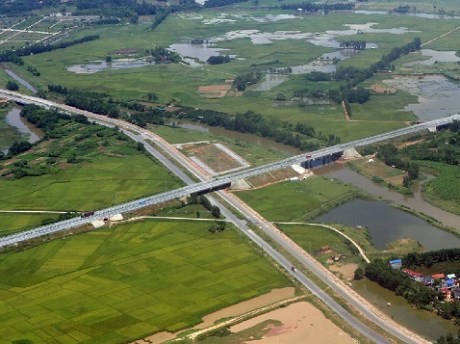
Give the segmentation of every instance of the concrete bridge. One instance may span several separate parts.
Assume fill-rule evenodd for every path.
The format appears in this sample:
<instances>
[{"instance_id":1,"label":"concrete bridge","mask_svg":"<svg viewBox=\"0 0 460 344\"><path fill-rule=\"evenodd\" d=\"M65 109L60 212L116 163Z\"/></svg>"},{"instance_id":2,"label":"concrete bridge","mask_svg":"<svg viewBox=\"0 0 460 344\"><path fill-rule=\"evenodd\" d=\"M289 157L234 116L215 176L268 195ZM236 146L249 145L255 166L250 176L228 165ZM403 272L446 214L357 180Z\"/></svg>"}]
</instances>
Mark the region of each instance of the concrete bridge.
<instances>
[{"instance_id":1,"label":"concrete bridge","mask_svg":"<svg viewBox=\"0 0 460 344\"><path fill-rule=\"evenodd\" d=\"M0 238L0 248L38 237L81 226L96 220L112 216L119 213L125 213L186 196L194 193L200 194L221 189L226 187L235 181L261 174L281 168L297 164L311 164L318 159L332 159L347 149L355 148L391 139L431 128L437 128L448 124L455 120L460 121L460 115L456 114L448 117L414 125L409 127L325 148L292 157L262 166L241 170L217 177L211 180L200 182L171 191L132 201L94 212L94 215L83 218L74 218L14 234ZM146 137L152 136L152 140L159 140L152 133L133 124L116 119L110 118L40 98L0 89L0 97L7 98L21 104L33 104L50 109L56 109L71 114L80 114L107 126L117 126Z\"/></svg>"}]
</instances>

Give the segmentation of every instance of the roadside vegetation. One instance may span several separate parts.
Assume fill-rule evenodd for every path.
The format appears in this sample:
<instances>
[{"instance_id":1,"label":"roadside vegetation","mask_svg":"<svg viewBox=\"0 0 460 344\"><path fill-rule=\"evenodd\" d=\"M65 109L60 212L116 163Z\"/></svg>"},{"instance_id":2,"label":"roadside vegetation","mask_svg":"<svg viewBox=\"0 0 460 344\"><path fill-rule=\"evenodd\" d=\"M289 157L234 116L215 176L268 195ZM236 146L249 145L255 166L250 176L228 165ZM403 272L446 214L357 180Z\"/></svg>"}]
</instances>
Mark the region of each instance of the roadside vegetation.
<instances>
[{"instance_id":1,"label":"roadside vegetation","mask_svg":"<svg viewBox=\"0 0 460 344\"><path fill-rule=\"evenodd\" d=\"M176 188L182 184L155 161L144 154L143 147L136 144L116 128L108 128L88 122L86 118L81 116L70 116L32 106L26 106L21 114L46 133L44 139L32 147L26 142L17 142L10 147L10 152L0 160L0 187L3 191L0 196L1 210L32 210L89 211L144 196ZM1 229L8 231L15 227Z\"/></svg>"},{"instance_id":2,"label":"roadside vegetation","mask_svg":"<svg viewBox=\"0 0 460 344\"><path fill-rule=\"evenodd\" d=\"M233 228L213 233L209 230L210 224L201 222L188 223L156 220L148 220L95 231L54 241L19 252L0 255L0 272L3 277L0 283L0 289L4 295L1 301L0 314L3 325L0 334L4 341L50 342L57 339L64 342L77 340L81 343L108 342L127 342L156 332L165 331L175 332L199 323L204 315L233 304L268 292L272 289L289 285L287 278L275 270L267 260L253 250L252 246Z\"/></svg>"},{"instance_id":3,"label":"roadside vegetation","mask_svg":"<svg viewBox=\"0 0 460 344\"><path fill-rule=\"evenodd\" d=\"M314 176L302 181L286 181L268 186L260 189L238 192L235 194L253 208L269 221L284 222L296 222L309 220L343 203L356 197L360 194L358 190L353 187L336 180L332 181L322 177Z\"/></svg>"}]
</instances>

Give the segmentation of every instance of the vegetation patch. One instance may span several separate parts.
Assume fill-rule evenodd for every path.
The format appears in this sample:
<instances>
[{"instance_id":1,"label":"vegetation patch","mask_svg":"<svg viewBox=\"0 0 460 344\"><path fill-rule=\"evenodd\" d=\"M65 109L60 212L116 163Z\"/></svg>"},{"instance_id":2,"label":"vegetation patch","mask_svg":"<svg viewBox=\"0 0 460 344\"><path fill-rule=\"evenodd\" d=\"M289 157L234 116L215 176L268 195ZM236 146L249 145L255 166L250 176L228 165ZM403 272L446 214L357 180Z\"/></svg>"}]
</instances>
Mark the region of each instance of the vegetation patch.
<instances>
[{"instance_id":1,"label":"vegetation patch","mask_svg":"<svg viewBox=\"0 0 460 344\"><path fill-rule=\"evenodd\" d=\"M24 109L23 113L30 121L44 130L47 138L25 152L16 151L5 160L0 161L0 187L2 191L0 202L4 210L47 210L70 211L89 211L140 197L175 188L181 185L178 180L157 163L143 153L142 147L136 144L118 130L89 123L84 117L64 115L31 106ZM17 213L18 219L23 215Z\"/></svg>"},{"instance_id":2,"label":"vegetation patch","mask_svg":"<svg viewBox=\"0 0 460 344\"><path fill-rule=\"evenodd\" d=\"M173 332L199 323L204 315L238 302L268 292L272 289L289 285L288 280L271 266L263 257L256 254L249 243L232 228L219 233L209 233L207 223L184 223L167 221L145 221L87 233L47 243L22 252L0 255L2 280L0 284L0 291L3 296L0 302L0 315L3 325L0 334L4 341L27 340L35 342L53 342L58 336L60 341L72 342L77 334L79 343L112 342L126 342L161 330Z\"/></svg>"},{"instance_id":3,"label":"vegetation patch","mask_svg":"<svg viewBox=\"0 0 460 344\"><path fill-rule=\"evenodd\" d=\"M359 192L355 188L337 181L315 176L302 181L288 181L271 185L261 189L238 192L237 196L256 210L265 218L271 221L301 221L315 217L346 201L358 196Z\"/></svg>"}]
</instances>

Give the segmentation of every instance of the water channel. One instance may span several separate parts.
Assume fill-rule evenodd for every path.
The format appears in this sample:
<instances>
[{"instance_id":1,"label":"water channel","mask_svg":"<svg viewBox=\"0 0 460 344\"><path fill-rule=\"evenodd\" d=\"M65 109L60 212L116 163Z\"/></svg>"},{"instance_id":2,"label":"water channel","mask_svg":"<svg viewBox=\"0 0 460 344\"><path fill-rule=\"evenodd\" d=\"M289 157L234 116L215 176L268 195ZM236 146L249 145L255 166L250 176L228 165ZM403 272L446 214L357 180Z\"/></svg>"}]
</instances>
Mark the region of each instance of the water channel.
<instances>
[{"instance_id":1,"label":"water channel","mask_svg":"<svg viewBox=\"0 0 460 344\"><path fill-rule=\"evenodd\" d=\"M16 128L19 132L27 137L29 143L35 143L40 140L43 135L43 132L24 119L20 116L21 108L17 107L13 107L7 114L5 117L5 122L9 125ZM5 153L8 149L8 147L0 147Z\"/></svg>"},{"instance_id":2,"label":"water channel","mask_svg":"<svg viewBox=\"0 0 460 344\"><path fill-rule=\"evenodd\" d=\"M37 89L36 89L28 82L22 78L12 71L8 69L4 69L5 73L7 74L18 82L34 94L37 93Z\"/></svg>"}]
</instances>

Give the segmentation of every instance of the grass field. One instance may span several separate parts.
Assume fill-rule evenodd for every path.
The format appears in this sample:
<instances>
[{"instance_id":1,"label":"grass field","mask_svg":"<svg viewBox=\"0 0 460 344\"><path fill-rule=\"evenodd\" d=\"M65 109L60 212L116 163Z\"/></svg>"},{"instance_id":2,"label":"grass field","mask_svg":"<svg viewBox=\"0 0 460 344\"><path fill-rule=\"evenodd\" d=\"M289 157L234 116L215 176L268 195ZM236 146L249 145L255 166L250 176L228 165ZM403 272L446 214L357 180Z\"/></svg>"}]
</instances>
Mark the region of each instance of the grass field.
<instances>
[{"instance_id":1,"label":"grass field","mask_svg":"<svg viewBox=\"0 0 460 344\"><path fill-rule=\"evenodd\" d=\"M27 214L5 213L0 213L0 236L8 235L18 231L19 230L23 230L40 226L44 220L49 219L57 219L59 215L53 214Z\"/></svg>"},{"instance_id":2,"label":"grass field","mask_svg":"<svg viewBox=\"0 0 460 344\"><path fill-rule=\"evenodd\" d=\"M458 181L460 180L460 168L457 166L434 162L420 161L416 161L422 168L424 167L435 173L436 177L425 184L424 183L423 197L428 201L436 206L456 214L460 214L460 185Z\"/></svg>"},{"instance_id":3,"label":"grass field","mask_svg":"<svg viewBox=\"0 0 460 344\"><path fill-rule=\"evenodd\" d=\"M278 183L264 188L236 193L237 196L247 203L269 221L300 221L314 217L347 200L354 198L359 193L356 189L338 181L334 181L324 178L315 176L302 181L290 181Z\"/></svg>"},{"instance_id":4,"label":"grass field","mask_svg":"<svg viewBox=\"0 0 460 344\"><path fill-rule=\"evenodd\" d=\"M278 225L279 228L285 233L295 242L306 251L313 255L320 255L319 250L324 246L329 246L334 252L346 255L350 255L354 252L345 238L334 232L325 228L317 226L303 225Z\"/></svg>"},{"instance_id":5,"label":"grass field","mask_svg":"<svg viewBox=\"0 0 460 344\"><path fill-rule=\"evenodd\" d=\"M92 162L66 168L58 173L35 177L26 177L16 180L0 180L0 203L5 210L73 210L84 211L96 209L120 203L128 200L169 190L179 187L181 184L158 163L142 155L130 155L122 157L114 157L102 156L95 158Z\"/></svg>"},{"instance_id":6,"label":"grass field","mask_svg":"<svg viewBox=\"0 0 460 344\"><path fill-rule=\"evenodd\" d=\"M60 120L56 124L51 136L55 138L42 141L26 152L7 160L0 161L0 187L1 191L0 198L1 210L47 210L70 211L86 211L98 209L141 197L181 187L182 183L159 163L138 150L135 143L116 130L97 125L83 124L68 120ZM23 224L27 227L32 223L29 215L11 214L6 224L0 224L1 230L8 233Z\"/></svg>"},{"instance_id":7,"label":"grass field","mask_svg":"<svg viewBox=\"0 0 460 344\"><path fill-rule=\"evenodd\" d=\"M162 330L175 331L199 323L202 316L221 308L289 284L288 280L278 272L241 237L231 227L219 234L211 234L208 230L209 224L189 223L165 221L146 221L92 232L51 242L25 251L0 256L0 273L3 277L0 282L0 317L2 325L0 335L3 341L28 340L32 343L122 343Z\"/></svg>"},{"instance_id":8,"label":"grass field","mask_svg":"<svg viewBox=\"0 0 460 344\"><path fill-rule=\"evenodd\" d=\"M174 144L179 143L184 143L202 141L209 141L213 143L223 143L227 145L234 151L253 165L261 165L283 159L298 153L292 147L286 147L278 148L282 145L273 142L271 146L265 145L263 141L259 144L255 144L262 139L254 136L237 133L227 136L227 132L220 134L208 132L200 132L182 128L175 128L167 126L159 126L152 129L152 131L165 139L169 142ZM289 149L289 153L285 151L281 151L281 149Z\"/></svg>"}]
</instances>

